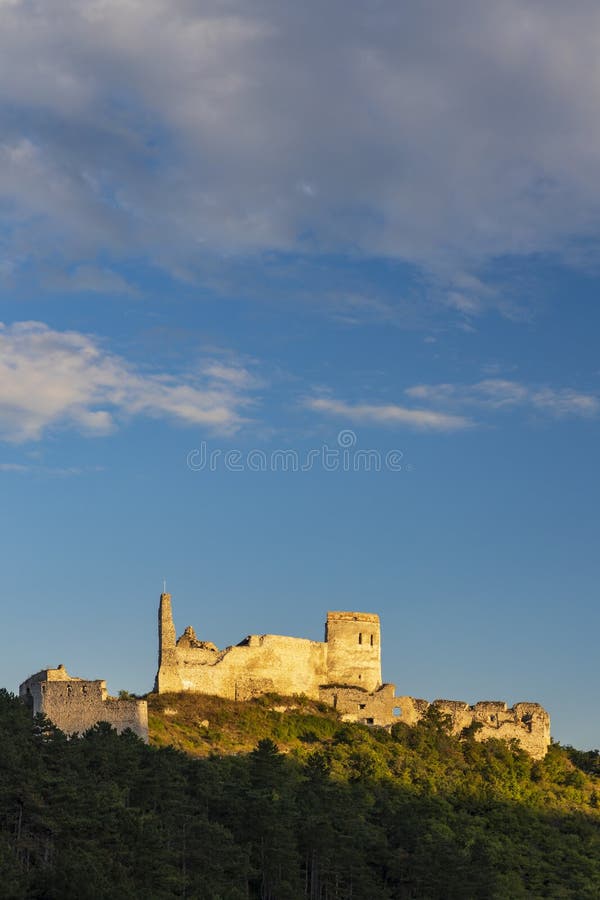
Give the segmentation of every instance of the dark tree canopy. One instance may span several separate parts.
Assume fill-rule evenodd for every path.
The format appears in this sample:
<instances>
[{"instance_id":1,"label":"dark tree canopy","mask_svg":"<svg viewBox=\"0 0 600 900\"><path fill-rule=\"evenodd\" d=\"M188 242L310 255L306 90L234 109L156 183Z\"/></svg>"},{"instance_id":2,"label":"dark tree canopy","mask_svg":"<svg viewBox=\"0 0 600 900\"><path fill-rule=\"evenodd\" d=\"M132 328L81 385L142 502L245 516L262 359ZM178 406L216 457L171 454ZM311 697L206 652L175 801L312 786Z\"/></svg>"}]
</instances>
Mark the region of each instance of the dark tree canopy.
<instances>
[{"instance_id":1,"label":"dark tree canopy","mask_svg":"<svg viewBox=\"0 0 600 900\"><path fill-rule=\"evenodd\" d=\"M392 732L326 721L321 735L316 714L298 749L283 754L273 738L261 736L250 753L195 758L172 748L149 748L130 733L119 735L102 723L80 738L68 741L45 720L32 721L27 709L4 690L0 694L0 896L16 900L41 897L45 900L160 900L177 897L204 900L349 900L508 898L597 898L600 881L600 828L597 754L553 746L544 762L534 762L517 747L497 742L477 743L473 734L460 741L448 734L444 721L431 718L415 728L397 725Z\"/></svg>"}]
</instances>

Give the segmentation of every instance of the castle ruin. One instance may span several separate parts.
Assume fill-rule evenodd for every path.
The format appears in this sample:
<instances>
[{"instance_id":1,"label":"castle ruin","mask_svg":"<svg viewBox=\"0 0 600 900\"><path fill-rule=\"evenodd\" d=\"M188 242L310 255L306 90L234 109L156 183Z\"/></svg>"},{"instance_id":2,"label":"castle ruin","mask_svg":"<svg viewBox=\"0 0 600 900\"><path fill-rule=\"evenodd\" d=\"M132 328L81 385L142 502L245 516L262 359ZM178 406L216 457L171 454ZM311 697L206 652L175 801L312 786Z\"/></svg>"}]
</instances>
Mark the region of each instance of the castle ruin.
<instances>
[{"instance_id":1,"label":"castle ruin","mask_svg":"<svg viewBox=\"0 0 600 900\"><path fill-rule=\"evenodd\" d=\"M268 693L288 695L301 694L334 706L345 721L388 727L398 721L413 726L426 714L430 704L449 717L452 733L458 735L470 727L478 741L493 738L515 740L535 758L543 758L550 743L550 721L548 713L537 703L518 703L510 708L502 701L480 702L472 706L460 701L437 700L432 703L406 696L395 696L395 685L382 682L381 665L380 621L378 615L364 612L327 612L324 642L269 634L250 635L236 645L220 650L211 642L200 640L190 625L177 640L173 617L170 593L163 593L160 598L158 622L159 638L159 661L154 690L159 693L194 691L236 700L246 700Z\"/></svg>"},{"instance_id":2,"label":"castle ruin","mask_svg":"<svg viewBox=\"0 0 600 900\"><path fill-rule=\"evenodd\" d=\"M148 739L148 723L147 704L146 700L115 698L108 696L105 680L87 680L69 675L64 666L60 665L55 669L45 669L31 676L19 686L19 696L31 709L33 714L42 713L57 727L69 736L84 732L99 722L107 722L120 733L129 728L147 743Z\"/></svg>"},{"instance_id":3,"label":"castle ruin","mask_svg":"<svg viewBox=\"0 0 600 900\"><path fill-rule=\"evenodd\" d=\"M155 686L156 692L198 691L237 700L246 700L265 693L274 692L288 695L301 693L318 699L321 686L331 684L351 685L372 693L381 687L380 631L379 616L372 614L348 612L329 612L327 618L325 642L269 634L248 636L237 645L219 651L214 644L199 639L190 625L177 641L173 620L170 594L164 593L160 596L159 619L159 664Z\"/></svg>"}]
</instances>

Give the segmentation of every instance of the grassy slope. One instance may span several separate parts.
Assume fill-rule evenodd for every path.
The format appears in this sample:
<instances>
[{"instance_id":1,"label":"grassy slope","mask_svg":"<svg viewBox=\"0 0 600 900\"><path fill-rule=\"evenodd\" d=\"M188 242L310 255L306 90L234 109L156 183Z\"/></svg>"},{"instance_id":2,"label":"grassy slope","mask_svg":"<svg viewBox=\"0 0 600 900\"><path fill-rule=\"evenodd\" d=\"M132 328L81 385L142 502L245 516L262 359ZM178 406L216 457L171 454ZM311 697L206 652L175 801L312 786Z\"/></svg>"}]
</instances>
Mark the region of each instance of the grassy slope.
<instances>
[{"instance_id":1,"label":"grassy slope","mask_svg":"<svg viewBox=\"0 0 600 900\"><path fill-rule=\"evenodd\" d=\"M303 762L316 752L326 757L333 776L344 780L363 775L399 782L419 794L454 796L456 800L468 796L487 796L536 807L600 816L600 775L586 772L572 762L570 749L553 744L544 761L534 762L527 754L502 741L462 742L436 730L435 723L412 728L402 725L394 725L394 736L382 729L344 723L331 707L302 697L284 698L277 695L267 695L249 702L236 702L200 693L148 695L150 743L158 747L173 746L193 756L247 754L262 739L271 738L280 750Z\"/></svg>"},{"instance_id":2,"label":"grassy slope","mask_svg":"<svg viewBox=\"0 0 600 900\"><path fill-rule=\"evenodd\" d=\"M182 694L152 694L148 696L150 743L159 747L170 745L193 756L209 756L212 752L225 755L251 751L261 739L270 738L277 743L282 751L288 751L331 738L340 726L339 714L326 705L303 697L283 698L273 693L248 702L238 702L202 694L186 693Z\"/></svg>"}]
</instances>

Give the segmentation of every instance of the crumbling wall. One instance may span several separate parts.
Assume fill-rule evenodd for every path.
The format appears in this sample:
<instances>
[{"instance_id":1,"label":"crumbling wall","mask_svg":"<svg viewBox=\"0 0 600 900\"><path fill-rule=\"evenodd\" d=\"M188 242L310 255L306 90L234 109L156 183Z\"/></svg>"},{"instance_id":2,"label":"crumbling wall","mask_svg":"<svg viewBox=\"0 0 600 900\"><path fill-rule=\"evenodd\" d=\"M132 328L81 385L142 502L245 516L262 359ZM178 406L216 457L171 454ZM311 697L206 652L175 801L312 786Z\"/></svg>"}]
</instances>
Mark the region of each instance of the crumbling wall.
<instances>
[{"instance_id":1,"label":"crumbling wall","mask_svg":"<svg viewBox=\"0 0 600 900\"><path fill-rule=\"evenodd\" d=\"M177 644L177 660L178 674L183 690L199 691L231 699L244 700L269 692L275 692L287 695L303 693L312 698L318 698L319 685L327 680L326 649L323 643L297 638L273 635L252 635L240 644L217 652Z\"/></svg>"},{"instance_id":2,"label":"crumbling wall","mask_svg":"<svg viewBox=\"0 0 600 900\"><path fill-rule=\"evenodd\" d=\"M426 700L414 698L406 695L402 695L395 698L395 704L399 711L398 716L398 720L408 725L413 726L424 716L430 704Z\"/></svg>"},{"instance_id":3,"label":"crumbling wall","mask_svg":"<svg viewBox=\"0 0 600 900\"><path fill-rule=\"evenodd\" d=\"M458 736L466 729L474 724L478 726L474 732L475 740L482 741L493 738L509 741L516 738L522 748L535 758L540 759L544 757L550 744L550 718L546 710L538 703L516 703L512 708L502 701L481 701L472 706L462 701L437 700L430 704L426 701L404 696L395 699L400 711L399 720L413 726L424 716L431 705L450 717L452 733Z\"/></svg>"},{"instance_id":4,"label":"crumbling wall","mask_svg":"<svg viewBox=\"0 0 600 900\"><path fill-rule=\"evenodd\" d=\"M330 705L339 712L344 721L361 723L369 725L388 726L394 721L399 714L394 685L390 684L384 684L377 691L369 692L359 688L337 685L325 685L320 688L319 697L322 701Z\"/></svg>"},{"instance_id":5,"label":"crumbling wall","mask_svg":"<svg viewBox=\"0 0 600 900\"><path fill-rule=\"evenodd\" d=\"M473 720L483 725L476 735L479 740L498 738L505 740L517 739L523 749L535 758L544 758L550 744L550 717L546 710L538 703L526 702L517 703L511 708L506 708L506 704L479 702L474 707Z\"/></svg>"},{"instance_id":6,"label":"crumbling wall","mask_svg":"<svg viewBox=\"0 0 600 900\"><path fill-rule=\"evenodd\" d=\"M82 733L102 721L109 722L119 733L129 728L144 740L148 741L148 721L146 701L134 699L120 699L109 697L104 680L87 680L71 677L62 666L57 669L42 670L22 683L19 690L20 696L31 708L33 714L43 713L62 731L68 735Z\"/></svg>"},{"instance_id":7,"label":"crumbling wall","mask_svg":"<svg viewBox=\"0 0 600 900\"><path fill-rule=\"evenodd\" d=\"M329 612L327 619L325 642L269 634L249 636L238 645L221 650L210 642L199 640L190 625L176 641L172 614L171 595L164 593L160 597L159 616L159 664L154 689L160 693L190 690L241 700L269 692L285 694L303 694L318 700L320 685L334 683L354 685L372 691L381 686L380 639L379 617L371 614L348 612Z\"/></svg>"}]
</instances>

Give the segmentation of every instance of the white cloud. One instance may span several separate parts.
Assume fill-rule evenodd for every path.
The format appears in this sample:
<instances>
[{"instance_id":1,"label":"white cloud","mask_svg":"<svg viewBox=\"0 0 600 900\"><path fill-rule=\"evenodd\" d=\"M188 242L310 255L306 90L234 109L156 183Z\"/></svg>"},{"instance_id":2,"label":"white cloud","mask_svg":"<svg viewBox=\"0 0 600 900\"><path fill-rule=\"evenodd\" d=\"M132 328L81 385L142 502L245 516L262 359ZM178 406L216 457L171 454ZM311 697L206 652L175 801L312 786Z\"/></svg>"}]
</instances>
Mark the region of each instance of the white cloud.
<instances>
[{"instance_id":1,"label":"white cloud","mask_svg":"<svg viewBox=\"0 0 600 900\"><path fill-rule=\"evenodd\" d=\"M172 419L181 423L229 433L238 429L245 420L241 412L252 402L249 392L250 380L223 378L214 361L202 377L141 372L121 357L105 352L96 338L73 331L56 331L39 322L22 322L8 326L0 325L0 438L15 442L39 440L47 429L55 427L70 427L91 435L104 435L113 430L124 417L139 416Z\"/></svg>"},{"instance_id":2,"label":"white cloud","mask_svg":"<svg viewBox=\"0 0 600 900\"><path fill-rule=\"evenodd\" d=\"M218 382L223 382L232 386L238 389L249 389L257 387L261 384L260 380L246 368L240 365L234 365L213 360L203 366L203 373Z\"/></svg>"},{"instance_id":3,"label":"white cloud","mask_svg":"<svg viewBox=\"0 0 600 900\"><path fill-rule=\"evenodd\" d=\"M394 404L350 404L328 397L315 397L305 399L304 405L311 410L341 418L353 423L369 423L393 426L403 425L424 431L452 431L468 428L472 424L469 419L463 416L419 408L411 408Z\"/></svg>"},{"instance_id":4,"label":"white cloud","mask_svg":"<svg viewBox=\"0 0 600 900\"><path fill-rule=\"evenodd\" d=\"M572 416L589 418L597 416L600 411L600 402L596 396L581 393L568 389L555 390L548 388L542 388L531 392L531 402L533 406L541 411L545 411L556 417Z\"/></svg>"},{"instance_id":5,"label":"white cloud","mask_svg":"<svg viewBox=\"0 0 600 900\"><path fill-rule=\"evenodd\" d=\"M496 255L559 252L573 260L584 255L597 263L600 204L600 57L597 50L600 10L596 0L485 3L475 0L405 4L387 0L372 4L278 0L191 3L187 0L59 0L4 3L0 4L0 192L11 233L7 251L13 259L58 254L89 261L102 251L115 258L145 255L175 271L193 268L201 251L345 250L388 255L420 264L448 281ZM476 286L455 285L447 302L470 316L484 301Z\"/></svg>"},{"instance_id":6,"label":"white cloud","mask_svg":"<svg viewBox=\"0 0 600 900\"><path fill-rule=\"evenodd\" d=\"M474 427L477 421L464 414L465 409L493 412L520 409L559 419L568 417L591 418L600 415L600 401L595 395L578 392L569 388L553 388L546 386L530 386L514 381L490 378L471 385L445 383L430 385L420 384L407 388L403 393L419 406L367 402L359 403L344 402L326 393L304 399L303 405L310 410L354 423L375 424L387 426L405 426L426 431L450 432Z\"/></svg>"},{"instance_id":7,"label":"white cloud","mask_svg":"<svg viewBox=\"0 0 600 900\"><path fill-rule=\"evenodd\" d=\"M550 415L557 418L570 417L581 417L588 418L596 416L600 413L600 400L593 394L582 393L569 388L554 388L547 386L531 386L512 380L489 378L470 385L445 383L430 385L423 384L410 387L405 392L410 398L421 402L438 404L448 408L469 406L496 410L522 408Z\"/></svg>"}]
</instances>

